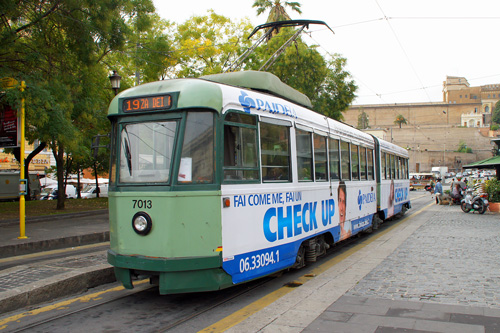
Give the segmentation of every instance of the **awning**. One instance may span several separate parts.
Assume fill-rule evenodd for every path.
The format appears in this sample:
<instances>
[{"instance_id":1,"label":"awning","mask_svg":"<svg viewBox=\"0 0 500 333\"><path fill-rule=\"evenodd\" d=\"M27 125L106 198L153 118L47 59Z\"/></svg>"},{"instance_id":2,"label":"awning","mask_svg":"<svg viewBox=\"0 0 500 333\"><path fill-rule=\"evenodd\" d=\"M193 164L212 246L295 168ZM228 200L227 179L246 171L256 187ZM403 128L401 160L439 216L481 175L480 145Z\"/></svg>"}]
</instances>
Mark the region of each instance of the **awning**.
<instances>
[{"instance_id":1,"label":"awning","mask_svg":"<svg viewBox=\"0 0 500 333\"><path fill-rule=\"evenodd\" d=\"M484 160L475 162L471 164L463 166L464 169L474 169L472 168L481 169L495 169L499 167L500 167L500 156L495 156Z\"/></svg>"}]
</instances>

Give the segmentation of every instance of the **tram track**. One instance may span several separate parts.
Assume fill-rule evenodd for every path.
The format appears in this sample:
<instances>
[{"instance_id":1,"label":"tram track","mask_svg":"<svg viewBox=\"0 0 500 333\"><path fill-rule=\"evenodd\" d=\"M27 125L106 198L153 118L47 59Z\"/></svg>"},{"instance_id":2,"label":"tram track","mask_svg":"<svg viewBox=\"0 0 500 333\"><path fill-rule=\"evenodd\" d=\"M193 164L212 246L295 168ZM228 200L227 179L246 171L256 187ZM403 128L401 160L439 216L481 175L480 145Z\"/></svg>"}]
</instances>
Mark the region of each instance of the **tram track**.
<instances>
[{"instance_id":1,"label":"tram track","mask_svg":"<svg viewBox=\"0 0 500 333\"><path fill-rule=\"evenodd\" d=\"M83 306L76 305L70 308L67 303L51 305L53 311L47 310L46 314L37 319L35 317L23 327L19 327L19 324L23 325L18 318L14 318L17 323L12 325L13 330L6 330L10 332L22 332L41 329L41 331L46 331L43 327L65 327L63 322L71 322L73 316L94 317L98 314L107 312L104 308L113 309L109 315L114 317L116 308L120 312L130 304L135 304L139 298L148 305L138 313L139 318L150 311L161 313L167 311L167 315L153 327L149 327L154 332L182 331L185 326L199 318L216 318L211 311L227 314L227 309L237 312L236 308L244 308L249 301L265 298L271 293L275 293L282 289L281 294L283 295L300 286L323 272L321 267L334 258L340 262L351 248L396 226L420 211L420 208L431 200L427 193L412 198L413 208L402 218L387 221L371 234L365 234L349 239L331 247L324 256L320 257L317 262L310 264L303 269L286 271L278 274L282 277L272 276L263 278L239 286L211 293L205 293L163 296L156 295L154 290L155 286L147 284L147 280L135 282L136 287L132 290L122 290L114 295L94 297L91 304ZM0 329L6 328L4 320L0 320ZM104 322L110 322L109 318L99 318ZM184 305L176 307L177 302ZM254 292L263 286L262 290ZM161 303L151 305L148 303ZM248 296L246 301L244 296Z\"/></svg>"}]
</instances>

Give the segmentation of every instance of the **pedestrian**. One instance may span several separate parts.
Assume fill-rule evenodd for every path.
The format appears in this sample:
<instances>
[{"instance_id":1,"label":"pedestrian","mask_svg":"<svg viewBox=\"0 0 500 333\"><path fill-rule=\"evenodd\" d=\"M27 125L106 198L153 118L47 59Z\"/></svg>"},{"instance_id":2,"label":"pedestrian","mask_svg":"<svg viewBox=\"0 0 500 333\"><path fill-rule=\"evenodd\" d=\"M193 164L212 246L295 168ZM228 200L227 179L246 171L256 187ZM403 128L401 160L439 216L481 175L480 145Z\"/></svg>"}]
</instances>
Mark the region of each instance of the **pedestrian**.
<instances>
[{"instance_id":1,"label":"pedestrian","mask_svg":"<svg viewBox=\"0 0 500 333\"><path fill-rule=\"evenodd\" d=\"M435 186L434 193L436 196L436 204L440 204L442 200L443 192L443 188L441 182L441 178L438 178Z\"/></svg>"}]
</instances>

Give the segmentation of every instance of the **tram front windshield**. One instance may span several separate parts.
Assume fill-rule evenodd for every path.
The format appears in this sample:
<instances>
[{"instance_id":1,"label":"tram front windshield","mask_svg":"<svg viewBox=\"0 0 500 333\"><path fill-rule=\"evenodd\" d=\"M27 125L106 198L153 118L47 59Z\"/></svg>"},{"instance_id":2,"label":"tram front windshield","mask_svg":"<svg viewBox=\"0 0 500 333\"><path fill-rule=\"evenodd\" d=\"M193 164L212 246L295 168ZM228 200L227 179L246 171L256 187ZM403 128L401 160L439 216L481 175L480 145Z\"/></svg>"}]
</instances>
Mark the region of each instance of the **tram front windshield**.
<instances>
[{"instance_id":1,"label":"tram front windshield","mask_svg":"<svg viewBox=\"0 0 500 333\"><path fill-rule=\"evenodd\" d=\"M176 183L181 184L206 184L213 183L214 175L214 115L210 112L187 112L185 126L181 136L182 144L179 158L175 159L174 152L175 143L179 136L179 128L180 120L167 120L124 124L121 129L120 140L119 182L127 184L152 183L164 184L172 183L173 160L178 160L179 165Z\"/></svg>"},{"instance_id":2,"label":"tram front windshield","mask_svg":"<svg viewBox=\"0 0 500 333\"><path fill-rule=\"evenodd\" d=\"M129 183L160 182L168 182L170 175L170 168L172 157L172 153L176 130L176 121L163 121L161 122L151 122L130 124L123 126L121 133L120 173L119 171L120 182Z\"/></svg>"}]
</instances>

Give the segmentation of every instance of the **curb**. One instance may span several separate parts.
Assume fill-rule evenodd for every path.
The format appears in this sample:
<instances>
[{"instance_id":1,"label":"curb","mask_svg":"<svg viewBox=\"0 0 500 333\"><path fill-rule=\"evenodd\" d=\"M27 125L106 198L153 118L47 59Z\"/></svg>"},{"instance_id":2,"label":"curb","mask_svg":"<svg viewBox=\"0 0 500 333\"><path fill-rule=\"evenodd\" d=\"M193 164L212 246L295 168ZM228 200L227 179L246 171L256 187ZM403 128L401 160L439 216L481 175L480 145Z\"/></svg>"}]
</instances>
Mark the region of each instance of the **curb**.
<instances>
[{"instance_id":1,"label":"curb","mask_svg":"<svg viewBox=\"0 0 500 333\"><path fill-rule=\"evenodd\" d=\"M50 282L42 285L38 282L25 286L7 291L0 294L0 313L4 313L21 309L30 306L34 306L41 303L52 301L55 299L85 292L89 289L102 285L116 281L113 268L107 264L100 265L77 270L51 278Z\"/></svg>"},{"instance_id":2,"label":"curb","mask_svg":"<svg viewBox=\"0 0 500 333\"><path fill-rule=\"evenodd\" d=\"M26 218L26 222L29 223L43 222L64 219L69 217L74 218L92 216L104 214L108 214L108 209L103 209L101 210L87 211L83 212L73 213L67 213L57 214L42 216L30 217ZM9 219L7 220L0 220L0 226L4 225L8 225L19 224L19 219Z\"/></svg>"},{"instance_id":3,"label":"curb","mask_svg":"<svg viewBox=\"0 0 500 333\"><path fill-rule=\"evenodd\" d=\"M46 240L24 243L2 246L0 246L0 258L4 258L9 257L34 253L35 252L60 249L98 243L106 242L110 240L109 231L104 231L91 234Z\"/></svg>"}]
</instances>

